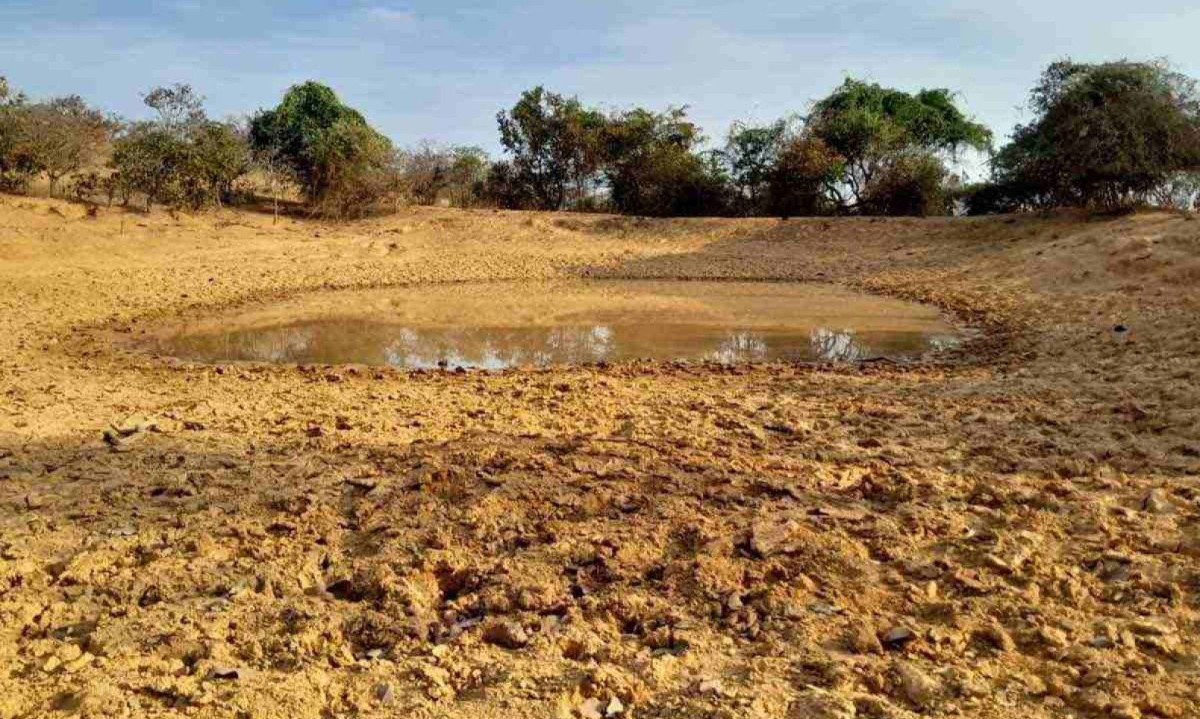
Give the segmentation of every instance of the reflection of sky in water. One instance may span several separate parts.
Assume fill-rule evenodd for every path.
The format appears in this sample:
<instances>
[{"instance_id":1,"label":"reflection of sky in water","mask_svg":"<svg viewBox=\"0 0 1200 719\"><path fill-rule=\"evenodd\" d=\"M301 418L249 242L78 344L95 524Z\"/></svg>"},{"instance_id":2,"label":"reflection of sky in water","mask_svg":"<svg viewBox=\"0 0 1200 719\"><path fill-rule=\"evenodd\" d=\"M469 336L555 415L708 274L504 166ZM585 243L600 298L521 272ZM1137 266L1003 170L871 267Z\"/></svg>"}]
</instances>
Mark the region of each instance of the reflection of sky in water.
<instances>
[{"instance_id":1,"label":"reflection of sky in water","mask_svg":"<svg viewBox=\"0 0 1200 719\"><path fill-rule=\"evenodd\" d=\"M778 360L801 361L855 361L874 356L912 356L959 345L958 337L904 332L859 333L851 329L807 328L759 330L731 329L703 325L659 324L497 328L463 327L408 327L363 321L321 321L308 324L186 336L177 339L169 350L190 359L209 362L236 361L390 365L405 368L463 367L493 369L524 365L576 364L644 358L702 360L730 363Z\"/></svg>"}]
</instances>

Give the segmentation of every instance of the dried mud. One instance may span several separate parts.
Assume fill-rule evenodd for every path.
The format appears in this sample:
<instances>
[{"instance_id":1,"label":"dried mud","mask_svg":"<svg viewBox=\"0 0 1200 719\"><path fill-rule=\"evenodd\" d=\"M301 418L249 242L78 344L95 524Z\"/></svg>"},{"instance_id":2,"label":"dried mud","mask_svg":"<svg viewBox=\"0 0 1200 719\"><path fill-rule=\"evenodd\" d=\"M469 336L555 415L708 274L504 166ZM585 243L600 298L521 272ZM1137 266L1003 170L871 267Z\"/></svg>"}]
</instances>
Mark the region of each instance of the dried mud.
<instances>
[{"instance_id":1,"label":"dried mud","mask_svg":"<svg viewBox=\"0 0 1200 719\"><path fill-rule=\"evenodd\" d=\"M1200 715L1200 222L1162 213L1096 221L1070 216L951 220L662 220L431 210L338 226L230 212L201 216L84 211L67 203L0 197L0 716L171 717L912 717L1186 717ZM382 287L412 282L583 277L823 280L938 305L987 333L950 358L914 366L716 366L650 363L548 370L409 374L370 367L195 366L134 351L135 339L181 316L254 306L302 291Z\"/></svg>"}]
</instances>

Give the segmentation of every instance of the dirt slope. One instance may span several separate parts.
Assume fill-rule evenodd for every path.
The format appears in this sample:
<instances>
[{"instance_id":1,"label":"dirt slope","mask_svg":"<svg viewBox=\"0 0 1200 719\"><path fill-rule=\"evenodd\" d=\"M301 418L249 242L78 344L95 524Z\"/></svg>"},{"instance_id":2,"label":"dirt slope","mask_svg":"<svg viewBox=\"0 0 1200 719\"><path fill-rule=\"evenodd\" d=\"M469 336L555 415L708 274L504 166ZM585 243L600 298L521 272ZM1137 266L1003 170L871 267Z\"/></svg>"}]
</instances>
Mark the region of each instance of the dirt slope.
<instances>
[{"instance_id":1,"label":"dirt slope","mask_svg":"<svg viewBox=\"0 0 1200 719\"><path fill-rule=\"evenodd\" d=\"M1191 717L1200 709L1200 222L1163 214L1094 221L1071 217L970 220L661 220L428 210L338 227L231 212L201 216L104 212L93 218L67 203L0 197L0 717L810 717ZM836 282L942 305L990 334L953 363L910 368L714 367L646 364L546 371L411 375L368 368L197 367L130 351L139 335L174 317L311 290L451 280L548 278L566 276L805 279Z\"/></svg>"}]
</instances>

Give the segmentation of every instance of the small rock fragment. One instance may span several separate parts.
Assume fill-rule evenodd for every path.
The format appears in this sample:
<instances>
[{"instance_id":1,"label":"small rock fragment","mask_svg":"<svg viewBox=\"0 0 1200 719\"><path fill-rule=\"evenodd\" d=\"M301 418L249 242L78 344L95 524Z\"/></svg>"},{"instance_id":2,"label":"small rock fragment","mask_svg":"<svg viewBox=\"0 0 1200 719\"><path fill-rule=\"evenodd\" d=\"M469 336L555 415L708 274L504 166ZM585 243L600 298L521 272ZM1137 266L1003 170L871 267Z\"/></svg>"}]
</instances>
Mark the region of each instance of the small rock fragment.
<instances>
[{"instance_id":1,"label":"small rock fragment","mask_svg":"<svg viewBox=\"0 0 1200 719\"><path fill-rule=\"evenodd\" d=\"M917 637L916 633L908 627L902 625L898 625L888 630L882 638L882 644L889 649L899 649L914 641Z\"/></svg>"},{"instance_id":2,"label":"small rock fragment","mask_svg":"<svg viewBox=\"0 0 1200 719\"><path fill-rule=\"evenodd\" d=\"M858 623L849 630L848 643L851 649L856 652L861 654L882 653L883 647L873 628L867 623Z\"/></svg>"},{"instance_id":3,"label":"small rock fragment","mask_svg":"<svg viewBox=\"0 0 1200 719\"><path fill-rule=\"evenodd\" d=\"M788 715L788 719L856 719L859 715L855 703L848 697L833 692L811 687L802 691L796 701L791 705Z\"/></svg>"},{"instance_id":4,"label":"small rock fragment","mask_svg":"<svg viewBox=\"0 0 1200 719\"><path fill-rule=\"evenodd\" d=\"M387 705L391 704L394 700L394 690L392 685L387 682L382 682L375 687L375 695L376 699L380 704Z\"/></svg>"},{"instance_id":5,"label":"small rock fragment","mask_svg":"<svg viewBox=\"0 0 1200 719\"><path fill-rule=\"evenodd\" d=\"M1051 647L1059 649L1065 648L1069 646L1070 642L1065 632L1053 627L1045 626L1038 629L1038 636L1042 642Z\"/></svg>"},{"instance_id":6,"label":"small rock fragment","mask_svg":"<svg viewBox=\"0 0 1200 719\"><path fill-rule=\"evenodd\" d=\"M919 707L925 707L931 705L935 700L940 690L939 684L916 666L907 662L900 662L897 667L897 673L904 696L915 705Z\"/></svg>"},{"instance_id":7,"label":"small rock fragment","mask_svg":"<svg viewBox=\"0 0 1200 719\"><path fill-rule=\"evenodd\" d=\"M603 715L601 711L602 701L598 698L588 698L583 701L576 710L582 719L603 719Z\"/></svg>"},{"instance_id":8,"label":"small rock fragment","mask_svg":"<svg viewBox=\"0 0 1200 719\"><path fill-rule=\"evenodd\" d=\"M1155 488L1150 491L1143 500L1142 505L1143 510L1149 513L1156 514L1164 514L1170 512L1172 507L1165 491L1160 488Z\"/></svg>"},{"instance_id":9,"label":"small rock fragment","mask_svg":"<svg viewBox=\"0 0 1200 719\"><path fill-rule=\"evenodd\" d=\"M1014 651L1016 647L1015 642L1010 634L1003 626L998 623L993 623L980 632L981 636L996 649L1001 652L1010 652Z\"/></svg>"},{"instance_id":10,"label":"small rock fragment","mask_svg":"<svg viewBox=\"0 0 1200 719\"><path fill-rule=\"evenodd\" d=\"M488 643L510 649L518 649L526 645L529 640L528 634L517 622L504 620L491 622L484 627L483 638Z\"/></svg>"}]
</instances>

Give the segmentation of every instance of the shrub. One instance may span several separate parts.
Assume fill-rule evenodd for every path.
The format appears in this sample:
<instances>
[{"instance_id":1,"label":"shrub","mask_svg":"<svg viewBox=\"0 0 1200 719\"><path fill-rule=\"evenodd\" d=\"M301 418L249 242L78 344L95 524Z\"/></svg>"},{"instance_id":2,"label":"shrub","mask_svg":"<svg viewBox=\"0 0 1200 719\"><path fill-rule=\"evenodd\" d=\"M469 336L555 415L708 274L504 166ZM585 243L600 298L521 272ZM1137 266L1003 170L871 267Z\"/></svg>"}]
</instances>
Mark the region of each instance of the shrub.
<instances>
[{"instance_id":1,"label":"shrub","mask_svg":"<svg viewBox=\"0 0 1200 719\"><path fill-rule=\"evenodd\" d=\"M444 199L453 205L467 208L479 200L488 172L487 154L481 149L476 147L443 147L428 142L400 154L401 181L409 197L418 204L430 205Z\"/></svg>"}]
</instances>

